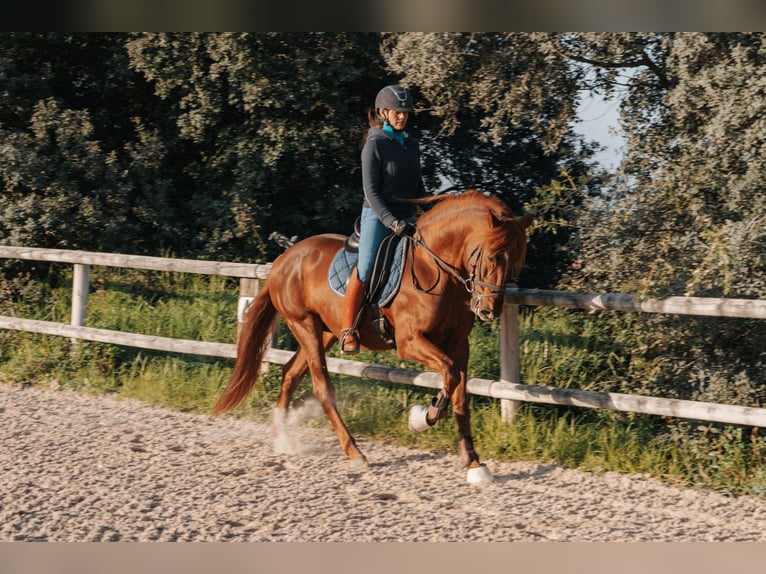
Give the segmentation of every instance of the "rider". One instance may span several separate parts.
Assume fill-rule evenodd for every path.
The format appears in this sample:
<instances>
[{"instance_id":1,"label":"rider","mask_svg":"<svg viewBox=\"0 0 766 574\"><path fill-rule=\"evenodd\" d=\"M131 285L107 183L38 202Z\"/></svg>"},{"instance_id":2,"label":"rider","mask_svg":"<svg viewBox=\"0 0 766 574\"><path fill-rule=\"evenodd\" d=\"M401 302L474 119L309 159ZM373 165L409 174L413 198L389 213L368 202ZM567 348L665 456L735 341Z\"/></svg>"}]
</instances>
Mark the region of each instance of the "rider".
<instances>
[{"instance_id":1,"label":"rider","mask_svg":"<svg viewBox=\"0 0 766 574\"><path fill-rule=\"evenodd\" d=\"M404 131L409 115L413 110L413 100L409 91L398 85L389 85L379 90L375 102L375 109L369 112L368 117L370 125L361 154L362 179L364 194L364 199L362 208L357 270L351 272L344 300L340 349L342 354L355 354L360 350L359 333L353 329L353 324L363 302L366 285L370 280L374 261L381 241L392 231L398 235L412 235L416 230L414 225L415 205L400 200L424 197L426 192L421 175L419 144Z\"/></svg>"}]
</instances>

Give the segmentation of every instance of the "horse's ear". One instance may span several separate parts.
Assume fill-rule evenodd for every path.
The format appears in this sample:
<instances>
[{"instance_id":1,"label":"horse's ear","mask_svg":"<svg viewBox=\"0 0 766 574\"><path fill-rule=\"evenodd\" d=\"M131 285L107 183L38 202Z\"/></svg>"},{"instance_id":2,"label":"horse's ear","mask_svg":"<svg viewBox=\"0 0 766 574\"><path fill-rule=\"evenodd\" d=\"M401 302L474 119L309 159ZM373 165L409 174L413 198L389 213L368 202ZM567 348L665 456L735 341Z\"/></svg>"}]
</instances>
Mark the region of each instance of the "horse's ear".
<instances>
[{"instance_id":1,"label":"horse's ear","mask_svg":"<svg viewBox=\"0 0 766 574\"><path fill-rule=\"evenodd\" d=\"M536 215L536 213L528 213L519 218L518 217L518 221L522 227L523 228L525 229L530 226L532 222Z\"/></svg>"}]
</instances>

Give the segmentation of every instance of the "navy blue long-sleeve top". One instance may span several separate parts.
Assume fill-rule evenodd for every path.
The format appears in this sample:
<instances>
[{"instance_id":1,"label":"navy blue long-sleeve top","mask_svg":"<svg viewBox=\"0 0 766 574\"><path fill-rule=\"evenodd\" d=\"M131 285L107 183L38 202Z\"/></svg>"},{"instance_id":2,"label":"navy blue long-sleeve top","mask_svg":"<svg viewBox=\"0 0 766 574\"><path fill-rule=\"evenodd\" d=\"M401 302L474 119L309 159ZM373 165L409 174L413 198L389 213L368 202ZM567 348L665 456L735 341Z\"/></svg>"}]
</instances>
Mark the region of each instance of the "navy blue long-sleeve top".
<instances>
[{"instance_id":1,"label":"navy blue long-sleeve top","mask_svg":"<svg viewBox=\"0 0 766 574\"><path fill-rule=\"evenodd\" d=\"M405 219L415 214L416 205L399 200L418 198L427 195L421 174L420 151L418 141L405 136L403 145L379 128L371 127L369 131L367 140L364 145L361 154L362 175L364 194L364 207L370 207L385 226L390 227L395 220Z\"/></svg>"}]
</instances>

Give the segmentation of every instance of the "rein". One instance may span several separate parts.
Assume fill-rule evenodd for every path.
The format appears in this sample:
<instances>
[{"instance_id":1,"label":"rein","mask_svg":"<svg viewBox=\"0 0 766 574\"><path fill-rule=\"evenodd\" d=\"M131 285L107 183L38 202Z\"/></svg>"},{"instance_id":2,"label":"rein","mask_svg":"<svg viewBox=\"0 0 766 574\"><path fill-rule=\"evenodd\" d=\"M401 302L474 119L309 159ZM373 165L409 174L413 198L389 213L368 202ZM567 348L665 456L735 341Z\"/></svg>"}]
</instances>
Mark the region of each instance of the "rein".
<instances>
[{"instance_id":1,"label":"rein","mask_svg":"<svg viewBox=\"0 0 766 574\"><path fill-rule=\"evenodd\" d=\"M410 261L411 276L413 288L424 293L430 293L440 281L442 268L463 285L471 296L478 299L498 295L505 292L505 286L486 282L476 279L477 271L480 267L484 252L478 246L474 248L469 256L469 262L473 260L469 277L463 277L455 267L445 261L430 249L421 238L412 237L410 243L411 256ZM419 286L415 273L414 264L414 246L420 247L436 262L439 273L434 283L426 289ZM477 286L489 288L489 292L479 294L476 290Z\"/></svg>"}]
</instances>

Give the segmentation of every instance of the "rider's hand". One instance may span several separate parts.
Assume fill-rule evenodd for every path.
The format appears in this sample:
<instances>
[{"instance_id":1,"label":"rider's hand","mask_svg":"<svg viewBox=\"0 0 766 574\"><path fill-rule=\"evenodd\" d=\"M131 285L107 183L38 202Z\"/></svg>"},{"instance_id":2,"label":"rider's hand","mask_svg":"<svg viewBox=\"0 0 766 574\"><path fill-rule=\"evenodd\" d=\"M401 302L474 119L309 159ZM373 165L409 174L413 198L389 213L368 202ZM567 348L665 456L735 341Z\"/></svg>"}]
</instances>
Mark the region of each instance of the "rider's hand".
<instances>
[{"instance_id":1,"label":"rider's hand","mask_svg":"<svg viewBox=\"0 0 766 574\"><path fill-rule=\"evenodd\" d=\"M408 221L402 220L395 220L391 226L391 228L396 235L401 236L405 235L412 237L417 230L416 226Z\"/></svg>"}]
</instances>

